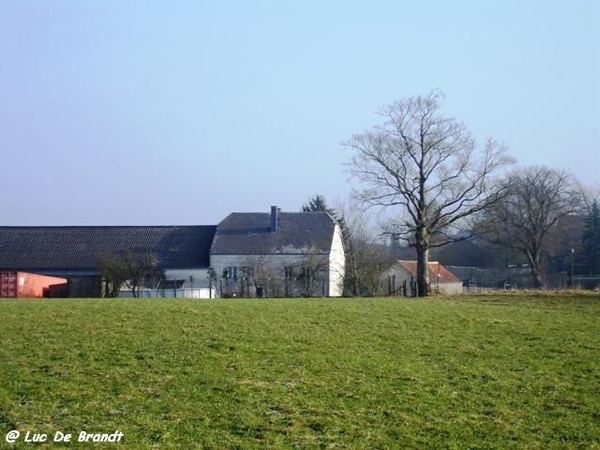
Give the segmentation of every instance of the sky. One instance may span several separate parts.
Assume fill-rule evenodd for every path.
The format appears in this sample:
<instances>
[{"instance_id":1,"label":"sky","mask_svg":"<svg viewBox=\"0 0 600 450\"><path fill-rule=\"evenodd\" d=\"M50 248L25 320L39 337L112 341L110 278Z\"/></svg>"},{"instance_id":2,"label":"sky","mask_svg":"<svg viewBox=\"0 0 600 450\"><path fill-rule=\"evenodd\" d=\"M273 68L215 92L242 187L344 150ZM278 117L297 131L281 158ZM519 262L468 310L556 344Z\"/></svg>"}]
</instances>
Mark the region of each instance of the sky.
<instances>
[{"instance_id":1,"label":"sky","mask_svg":"<svg viewBox=\"0 0 600 450\"><path fill-rule=\"evenodd\" d=\"M214 225L232 212L268 212L272 204L286 211L297 211L315 194L323 195L330 203L347 199L355 185L344 165L352 155L340 143L380 123L376 111L395 100L441 90L445 95L442 112L464 123L480 142L489 137L505 143L519 166L541 165L568 170L583 184L594 188L600 184L600 3L595 0L392 1L280 1L0 0L0 225Z\"/></svg>"}]
</instances>

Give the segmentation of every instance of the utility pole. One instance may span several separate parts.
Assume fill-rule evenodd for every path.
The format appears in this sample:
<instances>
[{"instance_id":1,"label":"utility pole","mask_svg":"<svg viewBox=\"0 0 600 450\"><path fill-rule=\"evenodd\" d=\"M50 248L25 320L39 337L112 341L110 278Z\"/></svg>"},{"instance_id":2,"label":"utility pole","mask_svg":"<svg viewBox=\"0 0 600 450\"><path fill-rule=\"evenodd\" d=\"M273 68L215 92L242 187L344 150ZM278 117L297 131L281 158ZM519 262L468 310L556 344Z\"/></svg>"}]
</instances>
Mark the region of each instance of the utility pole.
<instances>
[{"instance_id":1,"label":"utility pole","mask_svg":"<svg viewBox=\"0 0 600 450\"><path fill-rule=\"evenodd\" d=\"M574 252L575 252L574 248L571 248L570 257L570 271L569 284L569 288L572 288L574 285Z\"/></svg>"}]
</instances>

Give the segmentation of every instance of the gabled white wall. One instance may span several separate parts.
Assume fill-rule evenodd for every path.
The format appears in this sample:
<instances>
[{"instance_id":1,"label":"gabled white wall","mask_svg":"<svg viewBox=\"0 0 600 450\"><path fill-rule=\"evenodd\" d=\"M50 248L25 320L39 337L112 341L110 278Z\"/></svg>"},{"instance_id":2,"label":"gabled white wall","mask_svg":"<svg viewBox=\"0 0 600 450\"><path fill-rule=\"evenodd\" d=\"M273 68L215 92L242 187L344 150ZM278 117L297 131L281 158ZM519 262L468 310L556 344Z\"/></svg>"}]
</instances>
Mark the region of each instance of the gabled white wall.
<instances>
[{"instance_id":1,"label":"gabled white wall","mask_svg":"<svg viewBox=\"0 0 600 450\"><path fill-rule=\"evenodd\" d=\"M338 297L342 295L343 291L343 287L345 266L345 255L344 251L341 227L336 223L332 240L331 251L329 257L329 296L334 297Z\"/></svg>"},{"instance_id":2,"label":"gabled white wall","mask_svg":"<svg viewBox=\"0 0 600 450\"><path fill-rule=\"evenodd\" d=\"M289 266L300 267L304 264L307 258L305 254L272 254L268 255L211 255L211 265L215 272L217 277L216 286L219 291L223 282L228 283L224 280L221 280L224 271L229 267L234 267L238 268L238 277L243 276L239 268L246 267L259 266L261 271L265 271L273 273L268 278L273 278L270 283L274 284L285 285L285 267ZM253 283L250 283L250 289L254 289ZM260 286L268 290L269 286ZM256 293L251 292L251 297ZM266 295L271 295L267 291Z\"/></svg>"},{"instance_id":3,"label":"gabled white wall","mask_svg":"<svg viewBox=\"0 0 600 450\"><path fill-rule=\"evenodd\" d=\"M249 255L211 255L211 265L217 276L216 287L219 288L221 282L220 280L225 269L229 267L238 267L238 275L240 275L239 268L251 266L254 258L260 258L260 263L263 268L272 272L274 276L278 278L277 282L281 283L285 283L285 267L291 266L298 268L309 263L311 259L318 258L326 258L325 277L324 282L325 296L341 296L343 287L344 259L343 245L341 239L341 232L337 226L333 239L332 252L328 255L313 255L308 248L305 253L291 254ZM320 287L318 294L321 295Z\"/></svg>"}]
</instances>

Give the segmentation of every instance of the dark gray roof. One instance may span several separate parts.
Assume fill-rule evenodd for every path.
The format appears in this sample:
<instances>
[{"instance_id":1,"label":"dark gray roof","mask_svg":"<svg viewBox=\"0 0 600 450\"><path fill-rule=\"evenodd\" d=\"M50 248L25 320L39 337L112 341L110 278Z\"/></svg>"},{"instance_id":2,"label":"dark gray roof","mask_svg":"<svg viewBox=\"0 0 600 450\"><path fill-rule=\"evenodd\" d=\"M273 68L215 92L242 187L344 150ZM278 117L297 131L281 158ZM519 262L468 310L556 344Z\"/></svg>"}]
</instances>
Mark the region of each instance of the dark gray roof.
<instances>
[{"instance_id":1,"label":"dark gray roof","mask_svg":"<svg viewBox=\"0 0 600 450\"><path fill-rule=\"evenodd\" d=\"M98 269L99 260L104 256L114 254L124 254L129 251L133 254L141 254L154 253L158 259L158 267L163 269L172 268L209 267L209 251L216 227L212 226L67 226L63 227L0 227L0 270L47 271L65 270L74 271L94 271Z\"/></svg>"},{"instance_id":2,"label":"dark gray roof","mask_svg":"<svg viewBox=\"0 0 600 450\"><path fill-rule=\"evenodd\" d=\"M301 212L295 213L279 212L278 217L279 226L275 232L271 232L271 215L267 213L232 213L218 224L211 250L212 255L296 254L306 252L307 248L312 253L330 253L335 227L335 220L327 212Z\"/></svg>"}]
</instances>

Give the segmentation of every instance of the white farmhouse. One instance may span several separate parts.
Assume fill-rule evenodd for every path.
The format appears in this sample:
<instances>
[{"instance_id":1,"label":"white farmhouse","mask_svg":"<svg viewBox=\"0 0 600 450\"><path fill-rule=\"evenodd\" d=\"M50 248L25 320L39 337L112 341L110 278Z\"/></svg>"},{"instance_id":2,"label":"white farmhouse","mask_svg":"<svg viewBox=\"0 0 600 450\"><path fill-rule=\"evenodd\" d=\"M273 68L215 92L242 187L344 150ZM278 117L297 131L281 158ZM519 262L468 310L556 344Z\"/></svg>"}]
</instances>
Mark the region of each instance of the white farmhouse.
<instances>
[{"instance_id":1,"label":"white farmhouse","mask_svg":"<svg viewBox=\"0 0 600 450\"><path fill-rule=\"evenodd\" d=\"M340 225L327 212L282 212L274 205L269 213L232 213L218 224L210 251L211 267L214 271L214 281L218 295L223 297L246 296L341 296L343 287L344 265L344 253Z\"/></svg>"}]
</instances>

